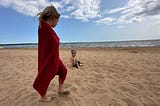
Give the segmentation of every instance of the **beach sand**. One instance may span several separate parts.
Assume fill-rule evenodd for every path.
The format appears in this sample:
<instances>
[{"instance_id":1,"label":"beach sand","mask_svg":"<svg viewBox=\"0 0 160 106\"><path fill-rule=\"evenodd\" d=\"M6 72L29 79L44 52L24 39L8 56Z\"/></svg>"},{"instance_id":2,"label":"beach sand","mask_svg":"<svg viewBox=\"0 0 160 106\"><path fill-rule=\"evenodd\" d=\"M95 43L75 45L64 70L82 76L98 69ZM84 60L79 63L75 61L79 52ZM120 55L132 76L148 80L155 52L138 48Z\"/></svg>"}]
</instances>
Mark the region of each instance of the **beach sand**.
<instances>
[{"instance_id":1,"label":"beach sand","mask_svg":"<svg viewBox=\"0 0 160 106\"><path fill-rule=\"evenodd\" d=\"M37 74L37 49L0 49L0 106L160 106L160 48L153 48L75 48L77 51L77 58L86 65L77 69L71 67L70 60L71 55L70 52L71 49L63 48L60 49L60 55L62 60L67 67L68 71L67 77L64 85L65 89L70 90L71 94L68 96L58 96L57 92L58 86L58 75L51 81L47 94L56 97L54 101L47 103L43 103L38 101L40 97L37 93L32 86L34 80Z\"/></svg>"}]
</instances>

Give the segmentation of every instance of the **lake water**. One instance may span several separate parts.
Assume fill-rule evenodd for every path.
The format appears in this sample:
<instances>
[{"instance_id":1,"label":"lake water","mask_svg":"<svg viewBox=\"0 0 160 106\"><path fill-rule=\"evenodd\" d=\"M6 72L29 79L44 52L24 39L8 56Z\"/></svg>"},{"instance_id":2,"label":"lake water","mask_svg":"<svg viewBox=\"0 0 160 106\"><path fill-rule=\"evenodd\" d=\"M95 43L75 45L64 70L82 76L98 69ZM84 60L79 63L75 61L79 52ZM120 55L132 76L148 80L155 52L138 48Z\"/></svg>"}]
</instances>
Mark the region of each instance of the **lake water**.
<instances>
[{"instance_id":1,"label":"lake water","mask_svg":"<svg viewBox=\"0 0 160 106\"><path fill-rule=\"evenodd\" d=\"M82 42L66 43L61 43L60 46L61 48L65 48L80 47L160 47L160 39L156 40L142 40L126 41L118 41L102 42ZM24 44L2 44L1 43L0 48L37 48L37 43L28 43Z\"/></svg>"}]
</instances>

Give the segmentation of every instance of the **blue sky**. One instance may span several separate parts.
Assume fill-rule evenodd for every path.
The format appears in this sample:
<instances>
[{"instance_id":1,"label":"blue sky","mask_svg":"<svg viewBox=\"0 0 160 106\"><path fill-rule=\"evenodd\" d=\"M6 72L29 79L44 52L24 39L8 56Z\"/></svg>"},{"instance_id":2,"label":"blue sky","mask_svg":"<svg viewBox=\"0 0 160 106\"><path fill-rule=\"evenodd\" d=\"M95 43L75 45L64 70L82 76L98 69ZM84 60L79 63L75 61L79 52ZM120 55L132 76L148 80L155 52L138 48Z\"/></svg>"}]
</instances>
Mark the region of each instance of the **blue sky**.
<instances>
[{"instance_id":1,"label":"blue sky","mask_svg":"<svg viewBox=\"0 0 160 106\"><path fill-rule=\"evenodd\" d=\"M36 15L38 12L43 10L46 6L53 5L56 7L61 14L61 17L59 22L55 29L55 30L60 38L61 42L76 42L109 41L134 40L156 39L160 39L160 0L0 0L0 44L13 43L37 43L37 37L38 21Z\"/></svg>"}]
</instances>

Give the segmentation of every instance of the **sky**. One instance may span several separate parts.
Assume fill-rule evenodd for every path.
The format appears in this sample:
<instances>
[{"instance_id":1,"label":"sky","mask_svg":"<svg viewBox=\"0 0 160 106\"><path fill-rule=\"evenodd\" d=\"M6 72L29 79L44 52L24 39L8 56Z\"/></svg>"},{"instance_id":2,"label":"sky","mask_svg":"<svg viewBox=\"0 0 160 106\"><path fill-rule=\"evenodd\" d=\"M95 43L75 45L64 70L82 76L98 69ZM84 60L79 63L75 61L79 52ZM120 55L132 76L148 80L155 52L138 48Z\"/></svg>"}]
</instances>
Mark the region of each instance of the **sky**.
<instances>
[{"instance_id":1,"label":"sky","mask_svg":"<svg viewBox=\"0 0 160 106\"><path fill-rule=\"evenodd\" d=\"M0 0L0 44L19 43L37 43L38 41L37 28L38 30L38 18L36 15L43 10L46 6L54 5L57 9L61 16L57 26L54 29L60 38L60 42L91 42L114 41L137 40L160 39L160 0Z\"/></svg>"}]
</instances>

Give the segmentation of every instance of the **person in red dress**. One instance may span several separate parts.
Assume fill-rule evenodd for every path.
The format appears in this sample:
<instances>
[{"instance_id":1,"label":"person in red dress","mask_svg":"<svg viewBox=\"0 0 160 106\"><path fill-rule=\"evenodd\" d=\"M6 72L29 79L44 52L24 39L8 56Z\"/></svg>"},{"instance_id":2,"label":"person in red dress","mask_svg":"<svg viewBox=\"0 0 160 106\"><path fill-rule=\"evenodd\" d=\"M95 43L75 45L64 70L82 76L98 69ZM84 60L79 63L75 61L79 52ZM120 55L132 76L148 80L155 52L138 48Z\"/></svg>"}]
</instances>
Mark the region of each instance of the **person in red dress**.
<instances>
[{"instance_id":1,"label":"person in red dress","mask_svg":"<svg viewBox=\"0 0 160 106\"><path fill-rule=\"evenodd\" d=\"M33 84L34 89L39 93L41 97L40 101L46 102L51 101L52 101L52 99L51 97L47 97L46 94L48 87L51 81L55 76L55 75L59 75L59 85L58 94L61 95L65 95L69 94L69 91L65 91L63 87L64 80L66 79L67 71L67 69L61 60L59 56L59 38L56 33L52 27L54 28L57 24L59 20L60 14L59 14L54 6L48 6L40 13L39 14L39 19L38 38L38 74Z\"/></svg>"}]
</instances>

